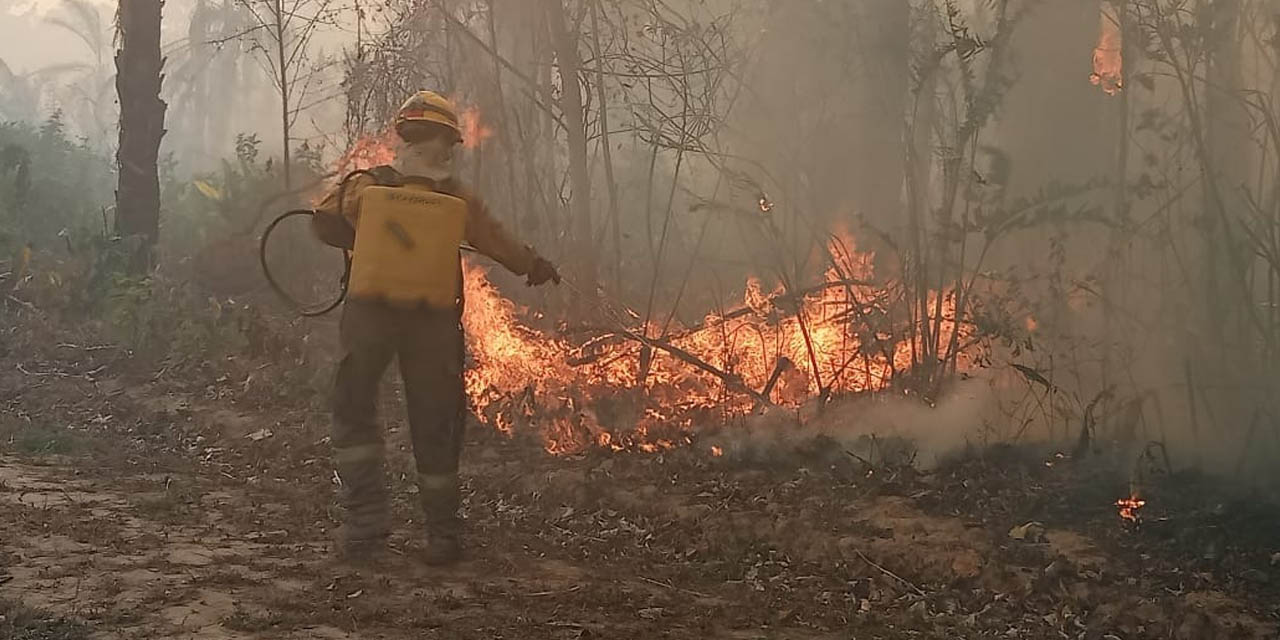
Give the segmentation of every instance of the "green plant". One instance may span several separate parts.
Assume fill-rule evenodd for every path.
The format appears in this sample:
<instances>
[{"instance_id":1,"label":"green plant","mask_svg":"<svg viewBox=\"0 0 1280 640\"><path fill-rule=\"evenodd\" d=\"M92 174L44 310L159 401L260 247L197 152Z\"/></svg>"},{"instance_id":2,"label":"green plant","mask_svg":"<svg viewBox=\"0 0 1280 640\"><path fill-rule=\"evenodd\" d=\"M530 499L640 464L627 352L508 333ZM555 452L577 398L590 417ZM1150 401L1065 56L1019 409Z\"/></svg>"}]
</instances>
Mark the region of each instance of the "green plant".
<instances>
[{"instance_id":1,"label":"green plant","mask_svg":"<svg viewBox=\"0 0 1280 640\"><path fill-rule=\"evenodd\" d=\"M109 158L68 137L61 112L54 112L41 126L12 122L0 124L0 230L0 250L10 249L15 245L28 243L38 248L66 249L67 241L61 239L91 232L100 236L106 220L106 209L112 200L114 181L114 168Z\"/></svg>"}]
</instances>

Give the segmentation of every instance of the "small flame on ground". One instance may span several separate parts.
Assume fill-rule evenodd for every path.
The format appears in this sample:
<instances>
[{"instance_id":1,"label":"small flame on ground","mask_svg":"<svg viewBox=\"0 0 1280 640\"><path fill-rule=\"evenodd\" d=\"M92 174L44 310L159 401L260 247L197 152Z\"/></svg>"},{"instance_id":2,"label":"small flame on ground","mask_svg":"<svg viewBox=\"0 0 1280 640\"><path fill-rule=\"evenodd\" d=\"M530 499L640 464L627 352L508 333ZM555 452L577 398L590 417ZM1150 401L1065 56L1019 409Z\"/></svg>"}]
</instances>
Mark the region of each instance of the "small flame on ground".
<instances>
[{"instance_id":1,"label":"small flame on ground","mask_svg":"<svg viewBox=\"0 0 1280 640\"><path fill-rule=\"evenodd\" d=\"M718 446L712 446L710 448L712 456L717 457L721 457L724 453L722 448Z\"/></svg>"},{"instance_id":2,"label":"small flame on ground","mask_svg":"<svg viewBox=\"0 0 1280 640\"><path fill-rule=\"evenodd\" d=\"M1135 496L1128 497L1117 500L1115 504L1119 511L1119 516L1124 520L1137 525L1140 521L1139 510L1145 506L1146 501Z\"/></svg>"},{"instance_id":3,"label":"small flame on ground","mask_svg":"<svg viewBox=\"0 0 1280 640\"><path fill-rule=\"evenodd\" d=\"M774 207L774 203L769 198L767 194L762 193L759 197L758 202L759 207L762 213L771 213Z\"/></svg>"},{"instance_id":4,"label":"small flame on ground","mask_svg":"<svg viewBox=\"0 0 1280 640\"><path fill-rule=\"evenodd\" d=\"M1106 95L1117 95L1124 87L1123 66L1123 37L1120 25L1120 18L1117 7L1109 1L1103 3L1099 41L1093 52L1093 71L1089 79L1093 85L1100 86Z\"/></svg>"}]
</instances>

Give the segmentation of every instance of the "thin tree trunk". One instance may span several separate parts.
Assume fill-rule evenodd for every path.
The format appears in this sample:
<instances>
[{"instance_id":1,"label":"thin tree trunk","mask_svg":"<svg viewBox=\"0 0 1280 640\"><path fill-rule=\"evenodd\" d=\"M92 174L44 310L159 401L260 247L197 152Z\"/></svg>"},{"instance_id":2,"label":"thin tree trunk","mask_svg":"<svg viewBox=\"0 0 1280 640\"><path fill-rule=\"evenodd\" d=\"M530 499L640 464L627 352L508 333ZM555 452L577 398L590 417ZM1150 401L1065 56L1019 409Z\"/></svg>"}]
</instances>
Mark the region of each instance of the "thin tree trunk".
<instances>
[{"instance_id":1,"label":"thin tree trunk","mask_svg":"<svg viewBox=\"0 0 1280 640\"><path fill-rule=\"evenodd\" d=\"M927 315L927 258L924 254L928 220L931 203L933 161L934 121L937 116L935 72L931 71L909 90L909 110L906 118L905 135L905 154L903 176L905 183L906 209L905 240L901 246L910 247L909 273L904 273L904 280L913 283L909 322L913 371L921 361L928 362L924 349L929 343ZM924 22L916 31L933 36L933 20L931 10L920 11L916 19ZM925 44L926 51L932 45Z\"/></svg>"},{"instance_id":2,"label":"thin tree trunk","mask_svg":"<svg viewBox=\"0 0 1280 640\"><path fill-rule=\"evenodd\" d=\"M1116 0L1114 4L1121 38L1121 57L1124 73L1122 81L1127 86L1117 95L1118 127L1112 214L1115 223L1110 233L1104 289L1111 300L1126 300L1125 283L1121 272L1128 261L1122 258L1127 253L1125 246L1128 240L1127 222L1129 210L1127 183L1129 168L1130 124L1131 94L1127 80L1136 61L1135 48L1132 44L1135 35L1130 13L1128 0ZM1110 340L1115 340L1117 323L1115 304L1103 305L1103 335ZM1107 388L1111 384L1115 362L1113 348L1104 348L1101 371L1102 387ZM1122 373L1114 372L1114 378L1119 379Z\"/></svg>"},{"instance_id":3,"label":"thin tree trunk","mask_svg":"<svg viewBox=\"0 0 1280 640\"><path fill-rule=\"evenodd\" d=\"M903 145L907 144L905 119L909 108L912 53L911 22L911 3L905 0L865 0L856 17L864 20L863 36L868 42L869 73L877 90L867 92L868 115L859 126L864 128L862 134L869 143L868 153L886 161L870 163L864 172L852 177L866 197L867 217L878 226L885 229L901 220L902 198L906 168L902 163L889 160L902 153Z\"/></svg>"},{"instance_id":4,"label":"thin tree trunk","mask_svg":"<svg viewBox=\"0 0 1280 640\"><path fill-rule=\"evenodd\" d=\"M290 111L290 84L287 64L285 53L284 11L281 0L275 0L274 6L275 30L275 42L278 65L277 69L281 100L282 134L283 147L282 152L285 190L291 190L291 161L290 140L291 134Z\"/></svg>"},{"instance_id":5,"label":"thin tree trunk","mask_svg":"<svg viewBox=\"0 0 1280 640\"><path fill-rule=\"evenodd\" d=\"M587 162L587 142L576 28L572 30L560 0L544 0L548 15L548 20L562 83L560 102L567 130L570 176L573 191L570 206L574 234L580 257L583 284L593 288L596 281L596 263L592 229L590 173Z\"/></svg>"},{"instance_id":6,"label":"thin tree trunk","mask_svg":"<svg viewBox=\"0 0 1280 640\"><path fill-rule=\"evenodd\" d=\"M120 102L120 119L116 229L117 234L124 236L140 236L145 240L131 264L135 272L146 271L151 264L152 250L158 238L160 199L158 172L159 147L163 136L166 105L160 98L163 61L160 44L162 0L120 0L119 11L120 47L115 58L117 70L116 86Z\"/></svg>"},{"instance_id":7,"label":"thin tree trunk","mask_svg":"<svg viewBox=\"0 0 1280 640\"><path fill-rule=\"evenodd\" d=\"M1249 179L1251 161L1250 118L1240 98L1244 86L1241 17L1240 3L1217 0L1211 7L1212 27L1218 45L1209 52L1204 91L1206 151L1211 188L1206 204L1206 219L1213 221L1204 236L1207 245L1205 326L1204 335L1213 336L1218 347L1206 361L1224 380L1234 376L1238 382L1255 375L1253 328L1250 324L1253 303L1248 278L1248 258L1242 256L1238 240L1237 217L1246 206L1239 192ZM1243 424L1249 419L1247 403L1239 402L1237 393L1209 392L1227 412L1240 412L1227 418L1230 422Z\"/></svg>"},{"instance_id":8,"label":"thin tree trunk","mask_svg":"<svg viewBox=\"0 0 1280 640\"><path fill-rule=\"evenodd\" d=\"M598 15L600 11L600 0L595 0L591 6L592 30L597 72L597 91L600 114L601 147L609 198L609 211L614 257L615 294L620 295L622 290L622 262L620 217L617 188L610 144L607 95L605 91L604 58L599 36L600 29Z\"/></svg>"},{"instance_id":9,"label":"thin tree trunk","mask_svg":"<svg viewBox=\"0 0 1280 640\"><path fill-rule=\"evenodd\" d=\"M498 129L499 139L506 153L503 162L507 175L506 193L508 197L509 209L514 228L523 232L526 226L522 219L523 210L527 207L521 205L518 195L518 186L513 159L518 151L512 141L511 127L505 121ZM503 67L498 55L492 55L494 79L494 89L499 117L505 120L509 117L503 82ZM500 51L494 5L494 0L486 0L489 47L496 53Z\"/></svg>"}]
</instances>

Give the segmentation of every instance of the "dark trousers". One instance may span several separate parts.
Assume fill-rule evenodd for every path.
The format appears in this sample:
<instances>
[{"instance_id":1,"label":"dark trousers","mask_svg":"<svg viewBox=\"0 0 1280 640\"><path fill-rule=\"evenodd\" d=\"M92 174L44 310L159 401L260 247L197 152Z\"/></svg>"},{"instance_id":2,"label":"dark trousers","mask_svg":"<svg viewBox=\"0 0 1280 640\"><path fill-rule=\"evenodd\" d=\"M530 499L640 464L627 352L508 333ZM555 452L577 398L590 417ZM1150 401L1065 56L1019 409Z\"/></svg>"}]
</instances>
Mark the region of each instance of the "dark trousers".
<instances>
[{"instance_id":1,"label":"dark trousers","mask_svg":"<svg viewBox=\"0 0 1280 640\"><path fill-rule=\"evenodd\" d=\"M376 408L380 380L393 358L397 359L404 386L413 451L424 501L431 494L442 496L435 501L452 504L465 422L463 375L464 342L458 309L400 308L376 301L351 299L345 304L339 332L343 355L338 367L333 398L334 415L332 440L338 472L346 488L344 501L354 514L369 513L371 522L385 509L386 493L382 485L382 464L385 448L382 430L377 421ZM429 522L433 513L442 519L450 504L427 505Z\"/></svg>"}]
</instances>

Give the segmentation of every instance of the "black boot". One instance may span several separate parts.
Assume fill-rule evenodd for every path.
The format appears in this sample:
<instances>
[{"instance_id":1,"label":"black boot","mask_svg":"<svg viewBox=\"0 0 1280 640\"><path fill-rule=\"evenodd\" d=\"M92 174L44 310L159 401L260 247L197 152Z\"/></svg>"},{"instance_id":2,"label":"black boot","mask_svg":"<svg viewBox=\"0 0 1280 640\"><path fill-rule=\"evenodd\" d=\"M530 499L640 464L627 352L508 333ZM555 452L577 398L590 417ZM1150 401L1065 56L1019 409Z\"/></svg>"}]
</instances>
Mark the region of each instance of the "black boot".
<instances>
[{"instance_id":1,"label":"black boot","mask_svg":"<svg viewBox=\"0 0 1280 640\"><path fill-rule=\"evenodd\" d=\"M454 564L461 559L462 522L458 512L460 505L460 492L455 475L439 476L419 474L418 483L424 515L425 530L427 541L424 559L427 564L435 566Z\"/></svg>"},{"instance_id":2,"label":"black boot","mask_svg":"<svg viewBox=\"0 0 1280 640\"><path fill-rule=\"evenodd\" d=\"M369 559L384 550L389 531L390 511L389 495L384 476L383 447L382 442L339 450L335 452L337 473L341 482L340 503L342 510L342 523L337 532L337 542L339 553L348 559L357 560Z\"/></svg>"}]
</instances>

